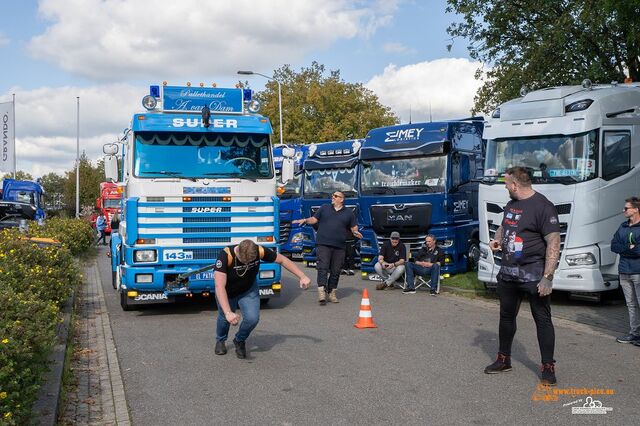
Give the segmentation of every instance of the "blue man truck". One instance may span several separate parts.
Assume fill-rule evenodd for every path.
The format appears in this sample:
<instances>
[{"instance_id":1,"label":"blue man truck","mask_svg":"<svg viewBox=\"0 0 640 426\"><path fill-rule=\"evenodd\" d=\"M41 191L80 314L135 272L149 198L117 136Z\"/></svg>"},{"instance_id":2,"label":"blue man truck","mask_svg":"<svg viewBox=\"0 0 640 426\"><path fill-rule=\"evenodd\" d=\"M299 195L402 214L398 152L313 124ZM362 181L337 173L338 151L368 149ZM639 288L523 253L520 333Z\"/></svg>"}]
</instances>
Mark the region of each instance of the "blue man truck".
<instances>
[{"instance_id":1,"label":"blue man truck","mask_svg":"<svg viewBox=\"0 0 640 426\"><path fill-rule=\"evenodd\" d=\"M131 127L119 143L104 145L106 180L117 181L123 193L123 212L118 235L114 235L111 248L113 286L119 291L122 309L129 310L140 304L173 302L177 297L209 296L214 290L213 267L222 248L248 238L265 247L276 248L279 236L275 170L273 164L271 140L272 128L268 119L258 114L259 103L251 98L251 91L246 89L162 85L150 87L150 93L142 99L146 111L133 116ZM259 292L262 299L279 296L281 271L277 264L262 264L258 276ZM289 164L283 171L286 177L292 177L293 166Z\"/></svg>"},{"instance_id":2,"label":"blue man truck","mask_svg":"<svg viewBox=\"0 0 640 426\"><path fill-rule=\"evenodd\" d=\"M45 219L46 215L45 210L45 191L41 184L38 182L18 180L7 178L2 181L2 200L23 203L30 206L33 211L33 220L40 220Z\"/></svg>"},{"instance_id":3,"label":"blue man truck","mask_svg":"<svg viewBox=\"0 0 640 426\"><path fill-rule=\"evenodd\" d=\"M294 260L302 260L302 249L303 234L301 225L293 225L292 221L302 218L301 204L302 192L302 168L308 152L308 145L295 145L290 147L295 150L294 160L294 178L286 182L282 182L281 166L284 159L283 150L287 147L278 145L273 150L274 164L278 178L278 195L280 202L279 206L280 248L282 254Z\"/></svg>"},{"instance_id":4,"label":"blue man truck","mask_svg":"<svg viewBox=\"0 0 640 426\"><path fill-rule=\"evenodd\" d=\"M374 129L369 132L360 149L360 222L363 238L360 242L361 274L363 279L378 280L374 267L382 244L390 238L391 231L400 232L402 242L409 245L410 252L415 252L423 245L426 235L433 234L445 253L445 263L441 273L445 276L466 271L479 257L479 232L477 202L478 190L478 181L482 174L483 142L482 138L483 124L482 120L468 120L407 124Z\"/></svg>"},{"instance_id":5,"label":"blue man truck","mask_svg":"<svg viewBox=\"0 0 640 426\"><path fill-rule=\"evenodd\" d=\"M324 204L331 203L331 195L336 191L344 192L345 198L344 203L346 207L353 210L357 218L359 214L358 203L358 153L364 140L358 139L353 140L333 141L310 145L308 156L304 164L303 194L302 201L302 217L311 217ZM303 258L308 266L315 266L316 261L315 244L315 228L306 225L303 229Z\"/></svg>"}]
</instances>

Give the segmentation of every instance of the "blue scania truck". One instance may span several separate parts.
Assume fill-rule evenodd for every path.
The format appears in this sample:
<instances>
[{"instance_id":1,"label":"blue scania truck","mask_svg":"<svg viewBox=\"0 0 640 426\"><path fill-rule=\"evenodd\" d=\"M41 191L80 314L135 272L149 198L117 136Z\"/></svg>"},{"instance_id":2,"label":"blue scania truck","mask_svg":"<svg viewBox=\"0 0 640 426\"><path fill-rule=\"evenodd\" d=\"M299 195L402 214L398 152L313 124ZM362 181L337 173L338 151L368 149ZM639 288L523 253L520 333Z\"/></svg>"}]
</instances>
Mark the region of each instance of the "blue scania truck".
<instances>
[{"instance_id":1,"label":"blue scania truck","mask_svg":"<svg viewBox=\"0 0 640 426\"><path fill-rule=\"evenodd\" d=\"M145 303L169 303L180 297L207 296L215 290L212 268L222 248L248 238L265 247L277 248L279 235L278 218L278 202L271 141L272 128L268 119L258 114L259 104L251 99L251 91L246 89L162 85L150 87L150 93L143 98L144 112L133 115L130 129L119 143L104 145L106 180L117 181L122 193L123 215L118 234L114 235L111 246L113 286L120 292L121 307L125 310ZM277 264L261 264L258 279L260 297L267 298L279 295L281 270ZM293 165L289 164L282 169L286 177L292 177Z\"/></svg>"},{"instance_id":2,"label":"blue scania truck","mask_svg":"<svg viewBox=\"0 0 640 426\"><path fill-rule=\"evenodd\" d=\"M303 165L308 153L308 145L294 145L289 147L294 149L295 154L293 159L294 165L294 177L286 182L282 182L282 176L281 172L282 164L285 159L283 155L284 146L278 146L274 147L273 152L274 163L278 180L279 214L280 224L280 249L282 254L294 260L302 260L302 249L303 233L301 225L293 225L292 221L302 218L301 204L302 194L302 181Z\"/></svg>"},{"instance_id":3,"label":"blue scania truck","mask_svg":"<svg viewBox=\"0 0 640 426\"><path fill-rule=\"evenodd\" d=\"M433 234L445 253L445 264L441 271L443 275L465 272L477 260L479 253L479 234L477 202L478 192L478 181L482 175L483 147L483 121L479 118L467 120L406 124L374 129L369 132L360 149L360 162L359 197L361 231L363 238L360 243L362 279L379 280L374 270L380 248L394 230L399 232L403 243L408 244L411 251L415 252L423 245L426 235Z\"/></svg>"},{"instance_id":4,"label":"blue scania truck","mask_svg":"<svg viewBox=\"0 0 640 426\"><path fill-rule=\"evenodd\" d=\"M344 192L345 198L344 203L346 208L352 209L359 220L358 195L358 156L363 140L359 139L354 140L334 141L310 145L307 159L304 163L303 193L302 202L302 214L304 218L312 216L324 204L331 203L331 195L336 191ZM308 266L315 266L316 259L315 246L315 229L309 225L303 228L303 258Z\"/></svg>"}]
</instances>

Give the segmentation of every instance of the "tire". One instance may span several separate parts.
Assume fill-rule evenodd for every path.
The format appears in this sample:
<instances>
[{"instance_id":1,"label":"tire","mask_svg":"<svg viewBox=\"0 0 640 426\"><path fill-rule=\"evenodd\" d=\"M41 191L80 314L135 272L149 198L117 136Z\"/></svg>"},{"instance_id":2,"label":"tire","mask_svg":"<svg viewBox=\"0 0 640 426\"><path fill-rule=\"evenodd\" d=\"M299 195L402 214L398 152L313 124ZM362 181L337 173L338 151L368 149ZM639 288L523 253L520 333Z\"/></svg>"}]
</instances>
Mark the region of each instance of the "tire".
<instances>
[{"instance_id":1,"label":"tire","mask_svg":"<svg viewBox=\"0 0 640 426\"><path fill-rule=\"evenodd\" d=\"M124 311L129 311L133 310L133 306L128 303L128 298L123 290L120 293L120 303L123 310Z\"/></svg>"},{"instance_id":2,"label":"tire","mask_svg":"<svg viewBox=\"0 0 640 426\"><path fill-rule=\"evenodd\" d=\"M268 306L271 299L267 298L268 299L260 299L260 306L261 308L266 307Z\"/></svg>"},{"instance_id":3,"label":"tire","mask_svg":"<svg viewBox=\"0 0 640 426\"><path fill-rule=\"evenodd\" d=\"M477 271L478 263L480 256L479 242L475 240L472 240L468 248L467 255L467 271Z\"/></svg>"}]
</instances>

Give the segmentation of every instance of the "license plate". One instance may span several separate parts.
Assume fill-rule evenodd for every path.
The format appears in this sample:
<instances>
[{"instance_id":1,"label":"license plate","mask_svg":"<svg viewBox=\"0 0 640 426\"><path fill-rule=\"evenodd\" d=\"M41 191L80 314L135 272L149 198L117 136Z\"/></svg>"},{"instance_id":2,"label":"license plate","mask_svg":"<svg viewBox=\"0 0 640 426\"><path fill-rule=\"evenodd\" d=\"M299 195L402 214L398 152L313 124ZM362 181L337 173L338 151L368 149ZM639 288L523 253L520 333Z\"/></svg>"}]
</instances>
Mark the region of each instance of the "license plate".
<instances>
[{"instance_id":1,"label":"license plate","mask_svg":"<svg viewBox=\"0 0 640 426\"><path fill-rule=\"evenodd\" d=\"M163 261L174 261L193 260L193 251L173 250L165 250L163 253Z\"/></svg>"},{"instance_id":2,"label":"license plate","mask_svg":"<svg viewBox=\"0 0 640 426\"><path fill-rule=\"evenodd\" d=\"M214 278L214 271L207 271L195 274L192 278L192 280L203 280L212 281Z\"/></svg>"}]
</instances>

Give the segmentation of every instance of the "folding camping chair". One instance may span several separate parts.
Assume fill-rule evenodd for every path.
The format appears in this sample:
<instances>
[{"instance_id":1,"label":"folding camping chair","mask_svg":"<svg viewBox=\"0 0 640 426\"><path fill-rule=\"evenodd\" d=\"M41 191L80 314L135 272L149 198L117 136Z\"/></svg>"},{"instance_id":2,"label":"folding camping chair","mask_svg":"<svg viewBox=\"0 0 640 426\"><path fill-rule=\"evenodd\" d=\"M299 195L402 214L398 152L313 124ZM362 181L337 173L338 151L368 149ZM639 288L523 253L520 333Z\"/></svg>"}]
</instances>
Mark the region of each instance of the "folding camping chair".
<instances>
[{"instance_id":1,"label":"folding camping chair","mask_svg":"<svg viewBox=\"0 0 640 426\"><path fill-rule=\"evenodd\" d=\"M414 274L414 288L417 290L424 285L426 289L431 289L431 279L424 276L418 274ZM409 263L412 256L409 244L405 244L407 255L407 263ZM406 290L407 284L407 276L405 270L404 282L402 288ZM436 291L438 294L440 289L439 288Z\"/></svg>"}]
</instances>

